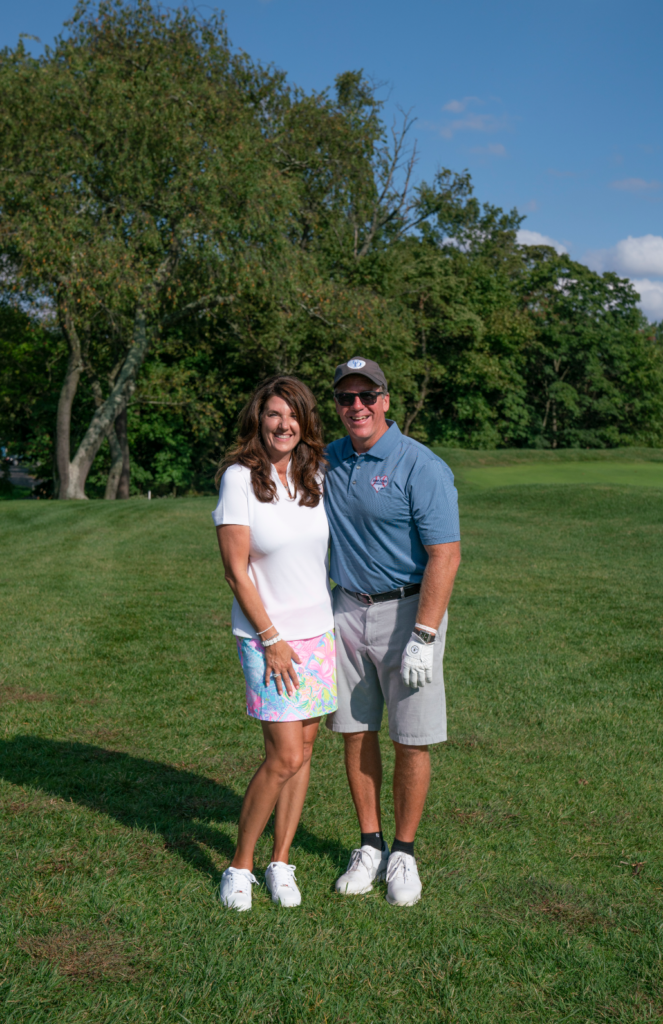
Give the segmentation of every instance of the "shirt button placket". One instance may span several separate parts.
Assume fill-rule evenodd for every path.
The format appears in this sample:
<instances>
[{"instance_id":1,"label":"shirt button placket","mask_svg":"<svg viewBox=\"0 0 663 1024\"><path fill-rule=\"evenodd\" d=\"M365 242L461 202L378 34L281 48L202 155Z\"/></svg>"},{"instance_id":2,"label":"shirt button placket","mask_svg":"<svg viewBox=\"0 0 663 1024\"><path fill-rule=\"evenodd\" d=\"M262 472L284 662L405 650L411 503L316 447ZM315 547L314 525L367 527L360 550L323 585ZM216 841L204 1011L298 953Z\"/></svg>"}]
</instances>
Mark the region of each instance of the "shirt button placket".
<instances>
[{"instance_id":1,"label":"shirt button placket","mask_svg":"<svg viewBox=\"0 0 663 1024\"><path fill-rule=\"evenodd\" d=\"M353 476L351 482L353 486L357 484L356 477L357 471L359 464L359 459L355 459L354 465L353 468Z\"/></svg>"}]
</instances>

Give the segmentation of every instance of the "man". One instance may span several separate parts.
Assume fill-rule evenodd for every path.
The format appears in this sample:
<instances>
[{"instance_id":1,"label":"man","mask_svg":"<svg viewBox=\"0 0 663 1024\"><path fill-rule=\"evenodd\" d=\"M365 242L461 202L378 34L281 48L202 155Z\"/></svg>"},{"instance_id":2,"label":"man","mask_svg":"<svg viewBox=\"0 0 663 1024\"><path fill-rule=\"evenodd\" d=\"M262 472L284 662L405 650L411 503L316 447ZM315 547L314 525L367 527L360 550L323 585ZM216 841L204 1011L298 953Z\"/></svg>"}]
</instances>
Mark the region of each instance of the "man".
<instances>
[{"instance_id":1,"label":"man","mask_svg":"<svg viewBox=\"0 0 663 1024\"><path fill-rule=\"evenodd\" d=\"M327 727L344 735L346 771L361 830L361 843L352 853L347 871L337 880L336 890L344 895L369 892L375 879L387 879L387 900L393 905L410 906L419 900L422 888L414 855L414 838L421 818L430 781L429 744L446 741L446 708L442 665L447 622L447 607L461 557L457 497L450 468L427 448L402 434L395 422L387 419L389 396L386 377L376 362L358 356L337 367L334 377L335 407L349 435L328 446L329 467L325 480L325 505L331 530L331 577L335 581L334 610L337 651L338 710L327 718ZM391 853L382 836L380 798L382 770L378 736L385 702L395 754L393 788L396 834Z\"/></svg>"}]
</instances>

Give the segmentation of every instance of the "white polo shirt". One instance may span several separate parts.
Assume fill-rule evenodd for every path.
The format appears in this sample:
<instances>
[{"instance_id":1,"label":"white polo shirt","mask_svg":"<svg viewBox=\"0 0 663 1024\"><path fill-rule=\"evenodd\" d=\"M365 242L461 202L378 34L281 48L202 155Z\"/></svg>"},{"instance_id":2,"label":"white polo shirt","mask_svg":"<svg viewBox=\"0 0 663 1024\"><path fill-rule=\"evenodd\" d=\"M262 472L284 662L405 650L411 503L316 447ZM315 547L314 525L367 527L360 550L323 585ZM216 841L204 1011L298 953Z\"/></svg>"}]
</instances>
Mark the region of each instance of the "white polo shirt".
<instances>
[{"instance_id":1,"label":"white polo shirt","mask_svg":"<svg viewBox=\"0 0 663 1024\"><path fill-rule=\"evenodd\" d=\"M328 555L329 529L323 501L314 508L299 505L299 496L292 500L273 466L272 474L277 490L277 500L270 503L258 502L253 491L250 470L236 463L226 470L221 480L218 506L212 514L216 525L244 525L250 528L250 547L248 573L258 592L270 620L285 640L308 639L322 635L334 628L327 560ZM257 634L235 598L232 610L232 631L237 636L257 638Z\"/></svg>"}]
</instances>

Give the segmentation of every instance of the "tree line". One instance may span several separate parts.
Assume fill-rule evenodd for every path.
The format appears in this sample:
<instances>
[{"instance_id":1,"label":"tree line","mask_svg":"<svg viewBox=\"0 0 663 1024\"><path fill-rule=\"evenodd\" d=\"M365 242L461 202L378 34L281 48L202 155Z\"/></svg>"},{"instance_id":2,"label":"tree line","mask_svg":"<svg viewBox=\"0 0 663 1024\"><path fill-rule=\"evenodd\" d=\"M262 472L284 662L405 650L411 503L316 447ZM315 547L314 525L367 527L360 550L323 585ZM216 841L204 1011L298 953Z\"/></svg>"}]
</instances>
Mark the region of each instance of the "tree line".
<instances>
[{"instance_id":1,"label":"tree line","mask_svg":"<svg viewBox=\"0 0 663 1024\"><path fill-rule=\"evenodd\" d=\"M309 94L289 84L285 74L232 50L222 17L122 0L82 1L62 37L36 59L21 44L0 54L0 442L25 452L43 480L44 493L63 498L125 497L134 492L178 493L209 490L219 456L232 437L239 410L258 381L275 372L296 373L315 390L329 440L339 434L330 385L334 365L356 353L380 360L390 381L393 413L403 431L429 444L471 448L657 446L663 441L663 354L661 329L646 323L631 283L612 274L599 274L553 249L518 245L519 214L476 200L469 173L441 169L431 183L414 183L416 154L408 148L410 122L385 125L382 105L360 71L345 72L329 90Z\"/></svg>"}]
</instances>

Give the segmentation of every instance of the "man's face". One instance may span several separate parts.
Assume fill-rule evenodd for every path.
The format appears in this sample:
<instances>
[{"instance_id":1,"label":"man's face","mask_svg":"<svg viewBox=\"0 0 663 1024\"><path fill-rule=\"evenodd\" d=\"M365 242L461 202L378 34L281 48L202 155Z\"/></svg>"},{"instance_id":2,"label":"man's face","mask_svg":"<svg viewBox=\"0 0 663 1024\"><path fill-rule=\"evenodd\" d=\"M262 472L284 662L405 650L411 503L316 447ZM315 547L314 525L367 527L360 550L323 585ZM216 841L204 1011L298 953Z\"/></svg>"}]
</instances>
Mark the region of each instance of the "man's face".
<instances>
[{"instance_id":1,"label":"man's face","mask_svg":"<svg viewBox=\"0 0 663 1024\"><path fill-rule=\"evenodd\" d=\"M389 396L380 386L375 384L364 376L358 374L343 378L334 391L352 393L356 395L352 406L341 406L336 399L336 409L350 437L364 443L375 435L376 439L387 430L386 413L389 408ZM359 397L360 393L365 391L382 392L372 406L364 404Z\"/></svg>"}]
</instances>

